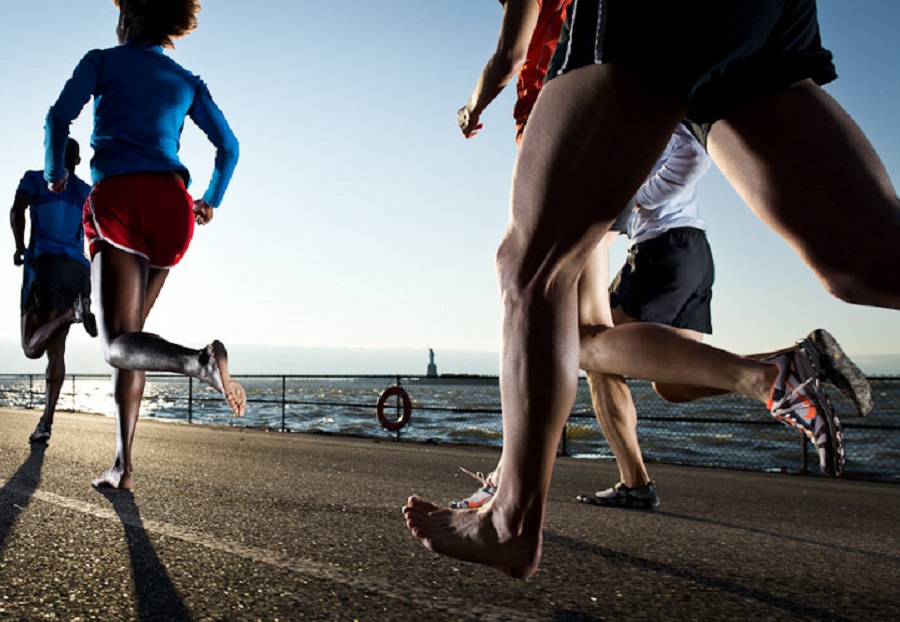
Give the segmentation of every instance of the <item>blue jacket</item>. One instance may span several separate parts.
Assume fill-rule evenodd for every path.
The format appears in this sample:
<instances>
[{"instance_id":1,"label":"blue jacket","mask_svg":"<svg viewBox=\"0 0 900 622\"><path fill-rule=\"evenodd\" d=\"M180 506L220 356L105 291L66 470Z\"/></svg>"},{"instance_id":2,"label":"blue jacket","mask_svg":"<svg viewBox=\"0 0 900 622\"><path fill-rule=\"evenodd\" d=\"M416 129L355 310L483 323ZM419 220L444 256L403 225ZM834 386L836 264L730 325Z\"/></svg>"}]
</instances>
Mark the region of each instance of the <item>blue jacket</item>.
<instances>
[{"instance_id":1,"label":"blue jacket","mask_svg":"<svg viewBox=\"0 0 900 622\"><path fill-rule=\"evenodd\" d=\"M64 153L70 125L90 98L94 97L94 129L91 140L94 155L91 161L93 183L116 175L144 172L178 172L189 182L189 172L177 157L185 117L190 117L216 147L215 167L211 181L203 197L208 204L216 207L221 203L237 162L239 151L238 142L221 111L214 102L204 82L165 55L160 46L150 46L129 42L114 48L90 51L81 60L46 117L45 134L45 179L49 182L61 180L64 174Z\"/></svg>"}]
</instances>

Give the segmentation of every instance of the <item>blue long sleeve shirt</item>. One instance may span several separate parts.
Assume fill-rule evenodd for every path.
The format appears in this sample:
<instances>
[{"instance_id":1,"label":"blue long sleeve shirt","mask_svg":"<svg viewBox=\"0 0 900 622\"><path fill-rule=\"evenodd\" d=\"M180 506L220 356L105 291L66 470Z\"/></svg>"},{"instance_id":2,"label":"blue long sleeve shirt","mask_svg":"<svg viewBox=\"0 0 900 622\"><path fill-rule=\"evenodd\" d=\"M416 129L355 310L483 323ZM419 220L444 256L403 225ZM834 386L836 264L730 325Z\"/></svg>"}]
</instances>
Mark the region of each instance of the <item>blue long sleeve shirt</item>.
<instances>
[{"instance_id":1,"label":"blue long sleeve shirt","mask_svg":"<svg viewBox=\"0 0 900 622\"><path fill-rule=\"evenodd\" d=\"M239 145L223 114L213 100L204 82L165 55L160 46L150 46L129 42L114 48L90 51L80 61L47 115L45 129L45 179L49 182L60 181L64 175L64 152L70 126L90 99L94 100L94 128L91 140L94 155L90 163L93 183L116 175L144 172L178 172L189 182L190 174L178 156L184 120L188 116L205 133L216 149L214 172L203 198L209 205L217 206L221 203L238 159Z\"/></svg>"}]
</instances>

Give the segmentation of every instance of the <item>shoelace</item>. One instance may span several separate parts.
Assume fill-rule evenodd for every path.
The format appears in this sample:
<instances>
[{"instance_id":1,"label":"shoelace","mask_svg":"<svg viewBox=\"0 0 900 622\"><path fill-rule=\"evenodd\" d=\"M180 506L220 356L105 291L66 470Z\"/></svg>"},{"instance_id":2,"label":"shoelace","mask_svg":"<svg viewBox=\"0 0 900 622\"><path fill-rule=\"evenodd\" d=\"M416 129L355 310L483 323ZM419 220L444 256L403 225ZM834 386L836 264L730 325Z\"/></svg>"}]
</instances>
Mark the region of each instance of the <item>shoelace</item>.
<instances>
[{"instance_id":1,"label":"shoelace","mask_svg":"<svg viewBox=\"0 0 900 622\"><path fill-rule=\"evenodd\" d=\"M489 477L485 477L484 472L473 472L463 467L459 467L462 472L468 475L474 479L478 481L484 486L488 484Z\"/></svg>"},{"instance_id":2,"label":"shoelace","mask_svg":"<svg viewBox=\"0 0 900 622\"><path fill-rule=\"evenodd\" d=\"M789 393L786 394L776 402L774 402L770 412L775 417L779 417L790 416L794 411L799 410L801 406L810 407L801 401L790 404L784 408L785 403L800 396L801 391L816 377L812 376L796 387L791 389Z\"/></svg>"}]
</instances>

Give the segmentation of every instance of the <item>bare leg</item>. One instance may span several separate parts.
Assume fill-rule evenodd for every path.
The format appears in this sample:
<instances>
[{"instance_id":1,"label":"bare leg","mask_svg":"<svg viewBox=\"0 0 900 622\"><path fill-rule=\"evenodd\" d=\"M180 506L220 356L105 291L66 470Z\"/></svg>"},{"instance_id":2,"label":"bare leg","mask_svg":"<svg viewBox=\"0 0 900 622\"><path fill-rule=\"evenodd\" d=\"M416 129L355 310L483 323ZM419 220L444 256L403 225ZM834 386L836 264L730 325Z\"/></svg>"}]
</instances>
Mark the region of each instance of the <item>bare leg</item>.
<instances>
[{"instance_id":1,"label":"bare leg","mask_svg":"<svg viewBox=\"0 0 900 622\"><path fill-rule=\"evenodd\" d=\"M133 470L132 451L134 436L140 412L140 407L145 385L145 372L141 370L119 369L114 367L112 373L117 427L116 450L112 466L108 471L93 481L93 486L118 488L128 490L133 488L132 474ZM159 294L168 274L167 270L148 269L140 327L143 326Z\"/></svg>"},{"instance_id":2,"label":"bare leg","mask_svg":"<svg viewBox=\"0 0 900 622\"><path fill-rule=\"evenodd\" d=\"M642 455L636 432L637 415L630 391L621 375L592 371L588 371L587 376L591 391L592 402L598 422L616 458L622 481L629 487L639 487L648 484L650 480ZM614 231L604 236L586 263L578 284L579 325L587 347L595 347L589 338L615 326L638 322L619 308L610 310L608 289L609 249L617 236ZM695 385L654 383L654 387L664 399L672 401L692 401L705 397L730 393L732 389L722 389ZM766 379L762 390L768 390L775 370L760 366L758 376ZM672 329L686 340L701 341L703 336L695 331ZM502 469L498 465L491 480L496 486L499 481ZM764 355L754 355L750 358L761 359L775 355L771 353ZM736 372L740 378L750 373L745 370ZM704 350L695 356L704 357L709 353ZM637 340L633 347L646 347ZM762 402L767 395L756 395ZM729 360L739 359L728 354Z\"/></svg>"},{"instance_id":3,"label":"bare leg","mask_svg":"<svg viewBox=\"0 0 900 622\"><path fill-rule=\"evenodd\" d=\"M246 397L241 386L231 379L228 370L227 351L217 340L199 351L169 342L157 335L143 331L144 320L154 302L165 280L166 270L150 270L145 260L137 256L106 245L95 257L93 264L94 282L99 285L101 301L100 336L105 358L110 365L119 369L174 372L195 377L224 393L234 414L240 416L244 414Z\"/></svg>"},{"instance_id":4,"label":"bare leg","mask_svg":"<svg viewBox=\"0 0 900 622\"><path fill-rule=\"evenodd\" d=\"M621 480L629 487L639 487L648 484L650 480L641 452L637 436L637 412L629 389L622 376L597 372L587 372L593 408L600 427L615 457ZM616 324L609 303L609 248L617 236L615 232L607 233L589 259L579 281L579 320L583 334L590 334L604 328L611 328Z\"/></svg>"},{"instance_id":5,"label":"bare leg","mask_svg":"<svg viewBox=\"0 0 900 622\"><path fill-rule=\"evenodd\" d=\"M588 373L596 415L606 438L616 458L622 482L627 486L632 488L644 486L650 483L637 436L637 415L630 392L623 377L617 375ZM639 322L625 314L621 307L612 310L615 325L621 325ZM697 341L702 340L702 334L696 331L681 329L673 329L686 339ZM721 390L698 387L706 391L719 391Z\"/></svg>"},{"instance_id":6,"label":"bare leg","mask_svg":"<svg viewBox=\"0 0 900 622\"><path fill-rule=\"evenodd\" d=\"M139 414L145 375L143 371L123 370L113 369L112 376L116 409L116 448L113 463L109 470L92 482L95 487L108 487L129 490L133 489L132 470L132 452L133 440Z\"/></svg>"},{"instance_id":7,"label":"bare leg","mask_svg":"<svg viewBox=\"0 0 900 622\"><path fill-rule=\"evenodd\" d=\"M849 302L900 309L900 202L883 165L868 140L845 111L823 90L808 80L746 106L727 118L715 123L709 137L709 154L742 198L761 219L788 242L815 273L830 293Z\"/></svg>"},{"instance_id":8,"label":"bare leg","mask_svg":"<svg viewBox=\"0 0 900 622\"><path fill-rule=\"evenodd\" d=\"M716 388L685 384L672 384L653 382L653 389L662 399L674 403L682 403L691 402L706 398L724 395L733 392L727 389ZM773 352L744 355L745 358L757 360L770 359L781 353L799 349L799 344Z\"/></svg>"},{"instance_id":9,"label":"bare leg","mask_svg":"<svg viewBox=\"0 0 900 622\"><path fill-rule=\"evenodd\" d=\"M52 310L49 314L26 314L22 316L21 339L23 351L28 358L33 359L41 358L59 334L63 334L63 339L74 320L74 313L73 309Z\"/></svg>"},{"instance_id":10,"label":"bare leg","mask_svg":"<svg viewBox=\"0 0 900 622\"><path fill-rule=\"evenodd\" d=\"M52 425L58 400L65 377L65 348L68 326L58 333L50 341L46 350L48 361L45 377L46 381L45 388L45 403L41 421L48 425Z\"/></svg>"},{"instance_id":11,"label":"bare leg","mask_svg":"<svg viewBox=\"0 0 900 622\"><path fill-rule=\"evenodd\" d=\"M654 391L663 399L672 403L683 403L695 401L706 398L724 395L732 392L728 389L724 389L683 384L656 383L653 383Z\"/></svg>"},{"instance_id":12,"label":"bare leg","mask_svg":"<svg viewBox=\"0 0 900 622\"><path fill-rule=\"evenodd\" d=\"M651 481L644 462L637 435L637 414L630 391L623 377L609 374L589 372L587 374L595 415L603 433L615 457L621 480L626 486L633 488L645 486Z\"/></svg>"},{"instance_id":13,"label":"bare leg","mask_svg":"<svg viewBox=\"0 0 900 622\"><path fill-rule=\"evenodd\" d=\"M737 355L699 342L680 334L678 329L656 324L637 322L594 333L582 339L581 363L584 370L597 371L670 384L694 384L744 395L763 403L768 400L777 373L773 365Z\"/></svg>"},{"instance_id":14,"label":"bare leg","mask_svg":"<svg viewBox=\"0 0 900 622\"><path fill-rule=\"evenodd\" d=\"M168 271L149 268L142 258L106 245L96 254L92 265L94 282L100 293L99 334L106 361L115 368L113 377L117 410L117 446L112 468L93 481L93 485L132 489L132 447L145 381L145 370L175 372L196 377L224 393L234 413L244 415L246 398L241 387L229 377L227 369L227 352L218 341L198 351L168 342L156 335L142 331L144 323L164 284Z\"/></svg>"},{"instance_id":15,"label":"bare leg","mask_svg":"<svg viewBox=\"0 0 900 622\"><path fill-rule=\"evenodd\" d=\"M514 577L528 577L536 571L540 558L543 517L558 440L575 398L579 363L577 282L589 255L648 172L686 109L647 90L632 76L609 64L582 68L551 81L540 94L524 138L513 181L511 223L497 256L504 311L501 383L504 430L502 480L493 502L477 510L452 510L441 508L414 496L403 510L409 527L428 549L448 556L492 566Z\"/></svg>"}]
</instances>

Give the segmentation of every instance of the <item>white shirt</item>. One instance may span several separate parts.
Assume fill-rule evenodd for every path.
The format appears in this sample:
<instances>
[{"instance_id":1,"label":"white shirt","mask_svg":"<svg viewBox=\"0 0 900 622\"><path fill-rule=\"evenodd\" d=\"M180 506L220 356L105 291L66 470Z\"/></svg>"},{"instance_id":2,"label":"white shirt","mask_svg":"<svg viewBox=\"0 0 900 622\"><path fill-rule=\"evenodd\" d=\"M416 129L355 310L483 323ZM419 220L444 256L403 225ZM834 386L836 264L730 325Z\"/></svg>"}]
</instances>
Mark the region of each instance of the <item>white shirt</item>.
<instances>
[{"instance_id":1,"label":"white shirt","mask_svg":"<svg viewBox=\"0 0 900 622\"><path fill-rule=\"evenodd\" d=\"M632 245L657 237L666 231L674 228L691 227L706 231L706 225L700 217L697 196L697 183L711 166L711 160L703 147L686 127L679 124L646 180L638 190L632 203L634 207L628 222L627 233Z\"/></svg>"}]
</instances>

